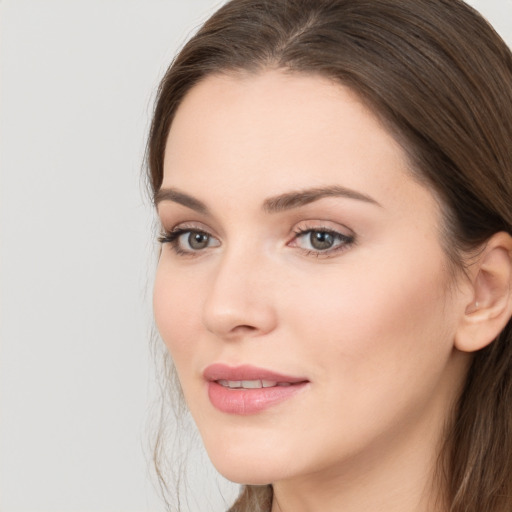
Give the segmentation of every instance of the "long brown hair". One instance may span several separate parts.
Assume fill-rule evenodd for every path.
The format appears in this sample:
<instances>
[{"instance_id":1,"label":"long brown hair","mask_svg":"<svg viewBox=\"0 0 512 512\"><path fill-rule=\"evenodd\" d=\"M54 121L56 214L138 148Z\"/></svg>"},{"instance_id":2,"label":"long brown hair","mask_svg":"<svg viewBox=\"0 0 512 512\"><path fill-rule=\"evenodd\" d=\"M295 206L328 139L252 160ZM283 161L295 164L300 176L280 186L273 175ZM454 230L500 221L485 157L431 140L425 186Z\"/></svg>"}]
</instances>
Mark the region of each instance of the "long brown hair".
<instances>
[{"instance_id":1,"label":"long brown hair","mask_svg":"<svg viewBox=\"0 0 512 512\"><path fill-rule=\"evenodd\" d=\"M184 47L168 70L160 85L148 145L148 178L153 195L162 184L164 151L173 116L187 92L210 74L242 71L256 73L264 69L275 68L327 77L351 88L379 116L407 152L417 177L433 189L441 199L444 215L444 247L455 270L464 268L462 253L483 243L497 231L512 233L512 54L504 42L481 16L461 0L232 0L219 9ZM476 354L447 433L439 468L450 512L510 512L512 508L512 326L511 321L493 343ZM247 486L232 511L265 510L271 499L271 489Z\"/></svg>"}]
</instances>

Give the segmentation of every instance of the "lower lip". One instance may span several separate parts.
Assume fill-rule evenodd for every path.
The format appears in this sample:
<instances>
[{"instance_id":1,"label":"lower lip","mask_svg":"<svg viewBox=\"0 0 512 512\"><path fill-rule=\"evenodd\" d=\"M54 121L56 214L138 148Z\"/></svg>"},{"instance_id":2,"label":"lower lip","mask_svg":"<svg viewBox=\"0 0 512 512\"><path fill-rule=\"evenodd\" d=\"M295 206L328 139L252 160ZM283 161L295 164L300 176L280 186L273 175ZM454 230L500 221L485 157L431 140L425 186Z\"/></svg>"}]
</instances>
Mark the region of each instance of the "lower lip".
<instances>
[{"instance_id":1,"label":"lower lip","mask_svg":"<svg viewBox=\"0 0 512 512\"><path fill-rule=\"evenodd\" d=\"M248 415L257 413L291 398L298 393L303 390L308 383L306 382L295 383L288 386L277 386L265 388L249 389L231 389L223 386L214 381L208 382L208 396L213 406L222 412L237 415Z\"/></svg>"}]
</instances>

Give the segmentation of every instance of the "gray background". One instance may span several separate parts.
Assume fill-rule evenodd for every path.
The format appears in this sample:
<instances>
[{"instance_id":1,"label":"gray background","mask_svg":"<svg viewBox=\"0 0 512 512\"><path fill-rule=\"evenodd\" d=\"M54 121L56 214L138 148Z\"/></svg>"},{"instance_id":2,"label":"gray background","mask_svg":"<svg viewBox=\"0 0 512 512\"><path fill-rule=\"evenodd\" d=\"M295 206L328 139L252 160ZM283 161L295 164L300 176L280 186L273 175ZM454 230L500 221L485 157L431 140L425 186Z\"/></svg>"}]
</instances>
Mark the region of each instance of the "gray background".
<instances>
[{"instance_id":1,"label":"gray background","mask_svg":"<svg viewBox=\"0 0 512 512\"><path fill-rule=\"evenodd\" d=\"M4 0L0 2L0 315L0 512L138 512L163 510L148 477L144 448L148 436L146 418L154 393L151 356L149 352L151 273L155 260L151 235L152 212L145 202L139 175L154 90L173 53L213 8L223 2L208 0ZM512 45L512 0L476 0L471 3L480 9ZM196 504L197 510L222 510L219 500ZM200 473L194 485L203 489Z\"/></svg>"}]
</instances>

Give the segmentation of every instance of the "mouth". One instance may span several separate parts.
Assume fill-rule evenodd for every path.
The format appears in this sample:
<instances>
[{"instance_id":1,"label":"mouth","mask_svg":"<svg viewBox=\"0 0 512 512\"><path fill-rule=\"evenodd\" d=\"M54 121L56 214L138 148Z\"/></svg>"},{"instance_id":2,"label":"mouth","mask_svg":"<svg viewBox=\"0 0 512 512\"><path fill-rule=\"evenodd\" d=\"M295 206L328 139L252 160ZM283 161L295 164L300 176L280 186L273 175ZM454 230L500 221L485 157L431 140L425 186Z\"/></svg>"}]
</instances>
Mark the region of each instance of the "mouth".
<instances>
[{"instance_id":1,"label":"mouth","mask_svg":"<svg viewBox=\"0 0 512 512\"><path fill-rule=\"evenodd\" d=\"M279 386L284 387L294 385L289 382L279 382L267 380L253 380L231 381L220 379L215 381L220 385L227 388L232 389L254 389L269 388Z\"/></svg>"},{"instance_id":2,"label":"mouth","mask_svg":"<svg viewBox=\"0 0 512 512\"><path fill-rule=\"evenodd\" d=\"M234 367L222 364L214 364L206 368L203 375L207 383L209 400L215 408L224 413L238 415L256 414L293 397L300 391L306 388L309 383L307 378L283 375L272 371L247 365Z\"/></svg>"}]
</instances>

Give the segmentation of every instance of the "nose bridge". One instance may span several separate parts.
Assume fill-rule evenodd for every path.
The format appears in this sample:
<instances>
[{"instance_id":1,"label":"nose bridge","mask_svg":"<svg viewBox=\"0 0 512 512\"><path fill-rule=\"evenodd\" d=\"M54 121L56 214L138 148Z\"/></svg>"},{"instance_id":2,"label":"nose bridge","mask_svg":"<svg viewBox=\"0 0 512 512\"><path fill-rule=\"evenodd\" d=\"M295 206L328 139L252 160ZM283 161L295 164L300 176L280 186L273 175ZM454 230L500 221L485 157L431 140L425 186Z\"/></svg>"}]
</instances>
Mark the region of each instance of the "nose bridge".
<instances>
[{"instance_id":1,"label":"nose bridge","mask_svg":"<svg viewBox=\"0 0 512 512\"><path fill-rule=\"evenodd\" d=\"M276 325L276 311L271 297L272 293L269 278L270 271L267 259L259 252L252 251L248 244L241 243L228 249L221 255L213 270L207 296L203 308L203 323L208 330L219 336L231 336L242 333L255 335L269 333Z\"/></svg>"}]
</instances>

